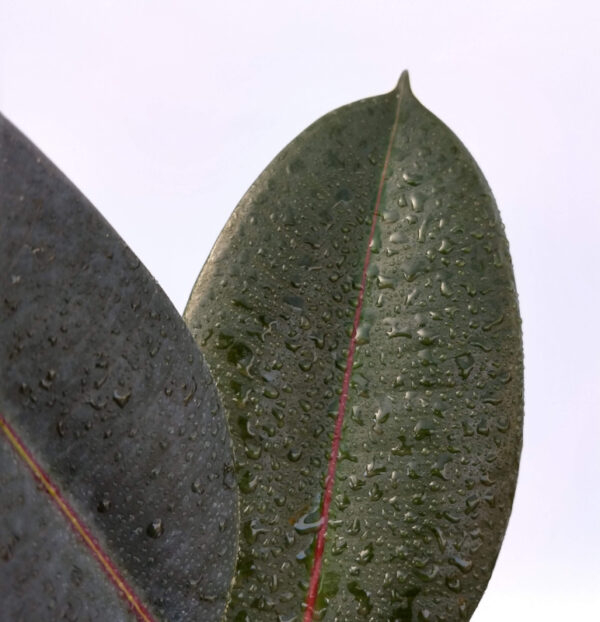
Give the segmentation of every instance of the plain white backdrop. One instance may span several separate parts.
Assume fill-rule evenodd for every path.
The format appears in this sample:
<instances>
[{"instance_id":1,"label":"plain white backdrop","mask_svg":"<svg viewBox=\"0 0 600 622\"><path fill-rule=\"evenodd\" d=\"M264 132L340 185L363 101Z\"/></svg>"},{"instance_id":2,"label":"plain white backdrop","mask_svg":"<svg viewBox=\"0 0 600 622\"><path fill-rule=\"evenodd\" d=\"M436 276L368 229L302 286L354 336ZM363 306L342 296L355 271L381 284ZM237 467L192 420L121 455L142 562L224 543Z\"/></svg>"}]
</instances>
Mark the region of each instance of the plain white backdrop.
<instances>
[{"instance_id":1,"label":"plain white backdrop","mask_svg":"<svg viewBox=\"0 0 600 622\"><path fill-rule=\"evenodd\" d=\"M526 365L525 444L513 513L494 575L472 622L600 620L600 362L600 277L600 6L597 2L422 0L200 2L0 0L0 110L34 141L92 201L147 266L180 311L215 238L247 188L278 151L316 118L343 104L393 89L401 70L409 68L414 94L457 133L480 165L496 197L510 242L522 310Z\"/></svg>"}]
</instances>

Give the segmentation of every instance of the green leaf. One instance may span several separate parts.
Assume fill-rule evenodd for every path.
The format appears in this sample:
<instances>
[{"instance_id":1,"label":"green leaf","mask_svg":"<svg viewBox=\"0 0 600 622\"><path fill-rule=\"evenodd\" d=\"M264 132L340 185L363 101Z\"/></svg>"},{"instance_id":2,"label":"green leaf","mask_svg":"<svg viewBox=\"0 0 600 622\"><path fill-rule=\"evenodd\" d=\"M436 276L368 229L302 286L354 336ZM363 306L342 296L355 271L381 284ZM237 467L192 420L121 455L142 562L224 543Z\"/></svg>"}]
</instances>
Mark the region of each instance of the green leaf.
<instances>
[{"instance_id":1,"label":"green leaf","mask_svg":"<svg viewBox=\"0 0 600 622\"><path fill-rule=\"evenodd\" d=\"M338 109L313 124L278 155L249 190L226 225L196 283L184 315L215 376L232 431L240 490L241 532L239 559L227 620L347 620L464 620L470 617L490 577L509 516L516 481L522 434L522 349L517 299L507 243L494 199L478 167L457 138L413 97L406 72L393 92Z\"/></svg>"},{"instance_id":2,"label":"green leaf","mask_svg":"<svg viewBox=\"0 0 600 622\"><path fill-rule=\"evenodd\" d=\"M3 620L220 620L226 604L237 550L237 499L229 432L211 375L187 328L155 281L97 211L31 143L0 115L0 491L0 598Z\"/></svg>"}]
</instances>

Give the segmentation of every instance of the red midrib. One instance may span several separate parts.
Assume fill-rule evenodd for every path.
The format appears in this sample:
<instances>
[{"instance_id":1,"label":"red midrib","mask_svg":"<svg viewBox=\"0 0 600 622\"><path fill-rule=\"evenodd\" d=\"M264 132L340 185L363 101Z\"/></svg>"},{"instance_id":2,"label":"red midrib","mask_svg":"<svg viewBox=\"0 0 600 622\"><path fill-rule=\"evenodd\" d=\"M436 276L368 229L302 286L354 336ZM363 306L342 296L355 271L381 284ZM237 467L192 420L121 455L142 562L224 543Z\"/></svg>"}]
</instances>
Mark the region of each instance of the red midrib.
<instances>
[{"instance_id":1,"label":"red midrib","mask_svg":"<svg viewBox=\"0 0 600 622\"><path fill-rule=\"evenodd\" d=\"M398 100L396 108L394 121L390 134L389 141L379 184L363 268L360 287L346 363L346 364L331 450L321 513L321 524L317 537L308 593L305 603L306 607L304 622L312 622L317 597L328 525L329 511L333 490L343 423L347 402L356 345L356 336L362 310L367 278L367 274L371 253L371 244L374 236L385 179L390 158L392 147L398 124L401 94L396 91Z\"/></svg>"},{"instance_id":2,"label":"red midrib","mask_svg":"<svg viewBox=\"0 0 600 622\"><path fill-rule=\"evenodd\" d=\"M126 582L108 555L100 546L87 527L66 500L57 487L41 467L25 444L6 420L0 413L0 429L18 455L28 467L36 479L38 479L72 527L79 535L92 555L99 563L117 589L127 601L139 620L143 622L154 622L154 619L130 586Z\"/></svg>"}]
</instances>

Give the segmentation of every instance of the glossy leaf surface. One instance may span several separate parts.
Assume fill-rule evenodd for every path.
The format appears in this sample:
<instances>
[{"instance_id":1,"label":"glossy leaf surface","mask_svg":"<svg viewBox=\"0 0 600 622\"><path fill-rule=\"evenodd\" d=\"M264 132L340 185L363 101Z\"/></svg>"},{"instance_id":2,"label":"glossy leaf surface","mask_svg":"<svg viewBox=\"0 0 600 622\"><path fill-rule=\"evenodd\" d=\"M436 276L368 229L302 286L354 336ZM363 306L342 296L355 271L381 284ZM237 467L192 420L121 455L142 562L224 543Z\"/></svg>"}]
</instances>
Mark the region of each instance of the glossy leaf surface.
<instances>
[{"instance_id":1,"label":"glossy leaf surface","mask_svg":"<svg viewBox=\"0 0 600 622\"><path fill-rule=\"evenodd\" d=\"M190 297L185 317L216 378L232 431L240 494L241 530L240 551L228 620L464 620L470 617L490 577L509 517L516 480L522 433L522 348L516 292L506 239L494 199L478 167L458 139L413 97L405 73L395 91L341 108L318 120L279 154L248 191L220 235ZM323 539L324 551L314 554L315 540ZM311 582L319 591L314 603L309 592Z\"/></svg>"},{"instance_id":2,"label":"glossy leaf surface","mask_svg":"<svg viewBox=\"0 0 600 622\"><path fill-rule=\"evenodd\" d=\"M227 600L237 546L237 494L232 467L231 439L211 375L188 330L158 285L99 213L27 139L0 115L0 496L0 596L2 620L220 620Z\"/></svg>"}]
</instances>

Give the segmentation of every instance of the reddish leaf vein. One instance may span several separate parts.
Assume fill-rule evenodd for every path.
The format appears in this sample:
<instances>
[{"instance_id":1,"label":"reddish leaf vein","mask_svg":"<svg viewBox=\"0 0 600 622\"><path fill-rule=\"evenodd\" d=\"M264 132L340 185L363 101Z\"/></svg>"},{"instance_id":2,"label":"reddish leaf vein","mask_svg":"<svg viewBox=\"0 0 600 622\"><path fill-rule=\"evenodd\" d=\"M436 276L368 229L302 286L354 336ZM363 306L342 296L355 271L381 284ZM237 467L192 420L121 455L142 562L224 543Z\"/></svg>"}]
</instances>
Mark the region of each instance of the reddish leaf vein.
<instances>
[{"instance_id":1,"label":"reddish leaf vein","mask_svg":"<svg viewBox=\"0 0 600 622\"><path fill-rule=\"evenodd\" d=\"M371 245L375 233L377 220L393 143L398 124L400 104L402 93L397 89L397 103L394 122L390 134L387 150L381 175L372 218L371 228L362 273L361 282L350 341L336 420L324 493L321 515L321 523L317 536L308 592L305 604L304 622L312 622L317 598L329 517L329 511L333 490L344 417L346 408L356 345L356 337L361 315L371 253Z\"/></svg>"},{"instance_id":2,"label":"reddish leaf vein","mask_svg":"<svg viewBox=\"0 0 600 622\"><path fill-rule=\"evenodd\" d=\"M33 474L35 478L39 480L52 499L69 522L74 530L78 533L92 554L100 564L111 580L128 602L139 620L143 622L154 622L154 618L136 595L108 556L101 548L89 530L60 492L58 488L51 480L4 417L0 413L0 429L4 434L21 459L25 462Z\"/></svg>"}]
</instances>

